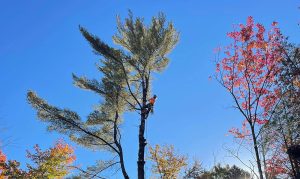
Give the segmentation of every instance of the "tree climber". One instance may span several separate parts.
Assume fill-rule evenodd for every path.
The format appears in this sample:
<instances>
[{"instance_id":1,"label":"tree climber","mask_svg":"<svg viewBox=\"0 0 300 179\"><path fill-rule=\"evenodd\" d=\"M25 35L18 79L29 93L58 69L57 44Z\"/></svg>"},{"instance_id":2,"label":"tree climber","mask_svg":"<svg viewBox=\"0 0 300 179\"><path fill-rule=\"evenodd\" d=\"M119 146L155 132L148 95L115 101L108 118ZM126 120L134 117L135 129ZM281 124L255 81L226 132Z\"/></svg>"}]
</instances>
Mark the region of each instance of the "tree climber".
<instances>
[{"instance_id":1,"label":"tree climber","mask_svg":"<svg viewBox=\"0 0 300 179\"><path fill-rule=\"evenodd\" d=\"M148 100L149 102L150 103L146 104L144 113L145 112L147 116L148 117L149 112L153 113L153 107L157 98L157 97L155 94L153 97Z\"/></svg>"}]
</instances>

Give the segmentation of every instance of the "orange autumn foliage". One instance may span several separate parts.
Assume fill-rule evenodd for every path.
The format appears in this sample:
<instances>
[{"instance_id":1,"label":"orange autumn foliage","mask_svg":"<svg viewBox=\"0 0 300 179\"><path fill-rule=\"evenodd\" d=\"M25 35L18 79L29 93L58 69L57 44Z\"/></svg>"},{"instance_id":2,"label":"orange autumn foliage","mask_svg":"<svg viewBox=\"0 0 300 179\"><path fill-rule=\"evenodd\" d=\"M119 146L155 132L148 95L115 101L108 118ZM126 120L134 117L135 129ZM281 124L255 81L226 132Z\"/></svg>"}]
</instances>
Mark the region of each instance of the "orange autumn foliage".
<instances>
[{"instance_id":1,"label":"orange autumn foliage","mask_svg":"<svg viewBox=\"0 0 300 179\"><path fill-rule=\"evenodd\" d=\"M64 143L60 141L61 142L58 142L55 146L55 147L50 150L50 156L53 157L65 157L66 164L70 164L74 161L76 160L76 156L74 154L73 156L74 150L71 146L68 146L70 145Z\"/></svg>"},{"instance_id":2,"label":"orange autumn foliage","mask_svg":"<svg viewBox=\"0 0 300 179\"><path fill-rule=\"evenodd\" d=\"M27 151L27 158L31 159L34 164L35 165L27 164L27 171L20 169L20 162L14 161L16 160L11 160L7 161L6 157L0 150L0 179L13 178L32 178L36 179L41 178L56 178L54 179L62 178L68 174L72 168L71 164L73 163L76 158L74 154L74 149L69 145L60 140L54 146L49 149L42 151L38 145L34 146L34 153Z\"/></svg>"},{"instance_id":3,"label":"orange autumn foliage","mask_svg":"<svg viewBox=\"0 0 300 179\"><path fill-rule=\"evenodd\" d=\"M150 155L149 159L153 162L152 170L154 174L159 174L161 178L166 179L170 179L177 178L182 168L183 167L187 165L187 159L185 156L179 155L175 153L174 146L170 145L171 146L165 146L155 145L155 147L154 148L150 147L149 150Z\"/></svg>"}]
</instances>

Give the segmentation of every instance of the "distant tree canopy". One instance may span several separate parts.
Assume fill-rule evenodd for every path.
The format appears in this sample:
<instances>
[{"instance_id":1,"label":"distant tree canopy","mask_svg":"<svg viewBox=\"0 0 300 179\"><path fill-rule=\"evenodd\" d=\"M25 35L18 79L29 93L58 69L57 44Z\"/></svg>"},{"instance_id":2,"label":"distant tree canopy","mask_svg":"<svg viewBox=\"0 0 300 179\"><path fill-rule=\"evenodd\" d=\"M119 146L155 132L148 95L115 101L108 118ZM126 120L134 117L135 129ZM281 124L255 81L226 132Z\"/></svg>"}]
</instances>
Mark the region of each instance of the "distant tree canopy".
<instances>
[{"instance_id":1,"label":"distant tree canopy","mask_svg":"<svg viewBox=\"0 0 300 179\"><path fill-rule=\"evenodd\" d=\"M253 177L250 173L240 168L235 165L231 166L227 165L223 166L220 164L213 166L210 170L206 170L206 169L202 167L200 161L196 160L190 165L188 163L188 157L177 153L175 150L173 145L167 145L161 146L156 144L155 147L149 147L149 158L153 163L152 167L152 171L155 177L163 179L173 179L177 178L190 179L249 179Z\"/></svg>"},{"instance_id":2,"label":"distant tree canopy","mask_svg":"<svg viewBox=\"0 0 300 179\"><path fill-rule=\"evenodd\" d=\"M123 24L118 16L117 25L118 33L113 38L114 43L121 46L121 49L117 49L110 46L104 42L98 37L90 33L85 28L79 27L82 34L92 47L95 54L103 57L96 66L100 73L103 75L101 81L84 77L79 77L73 74L74 84L80 88L94 92L102 98L104 102L98 105L88 116L86 120L82 120L77 113L68 109L64 109L50 105L46 101L39 97L34 92L29 91L27 96L29 102L37 111L38 118L43 121L48 123L48 129L51 131L56 131L69 136L71 140L85 147L99 150L102 149L112 152L112 160L105 162L99 162L98 171L93 167L93 171L86 171L93 176L109 166L119 164L124 178L129 178L125 166L124 156L121 141L120 125L122 121L122 114L126 111L134 111L140 114L138 161L138 179L144 178L145 152L146 140L144 136L145 130L145 120L149 117L146 111L148 99L151 95L152 74L156 72L162 72L168 64L169 60L167 56L175 46L178 41L178 33L174 28L173 23L167 23L164 14L160 13L157 17L153 17L150 25L144 25L143 18L138 18L134 19L130 11L128 16ZM103 163L108 164L103 167Z\"/></svg>"},{"instance_id":3,"label":"distant tree canopy","mask_svg":"<svg viewBox=\"0 0 300 179\"><path fill-rule=\"evenodd\" d=\"M193 164L191 166L187 167L184 173L184 177L182 178L187 179L196 179L202 176L203 177L205 173L207 173L200 162L201 161L195 160Z\"/></svg>"},{"instance_id":4,"label":"distant tree canopy","mask_svg":"<svg viewBox=\"0 0 300 179\"><path fill-rule=\"evenodd\" d=\"M198 172L191 175L187 172L185 173L190 175L185 175L184 179L248 179L252 178L250 174L246 171L240 168L235 165L231 166L227 165L223 166L220 164L218 164L214 166L209 170L208 171L204 169L200 166L196 166ZM194 165L187 171L190 171L193 167L195 171L195 167Z\"/></svg>"},{"instance_id":5,"label":"distant tree canopy","mask_svg":"<svg viewBox=\"0 0 300 179\"><path fill-rule=\"evenodd\" d=\"M152 170L154 174L158 174L162 179L172 179L177 178L179 173L182 169L183 167L187 165L187 158L184 156L175 153L174 148L172 145L168 146L167 145L163 146L156 145L155 147L150 147L149 150L150 155L149 159L153 162Z\"/></svg>"},{"instance_id":6,"label":"distant tree canopy","mask_svg":"<svg viewBox=\"0 0 300 179\"><path fill-rule=\"evenodd\" d=\"M222 166L219 164L215 166L214 166L212 170L210 172L210 176L211 174L212 178L219 179L242 179L240 178L250 179L250 174L244 170L234 165L230 167L229 165Z\"/></svg>"},{"instance_id":7,"label":"distant tree canopy","mask_svg":"<svg viewBox=\"0 0 300 179\"><path fill-rule=\"evenodd\" d=\"M74 150L67 144L61 141L58 141L55 146L43 152L37 144L34 148L34 153L27 151L27 156L35 165L27 164L27 170L22 170L20 167L20 162L13 160L7 160L7 159L4 153L0 151L0 178L11 178L26 179L30 178L35 179L39 179L43 178L47 179L62 178L68 174L73 167L71 165L75 159Z\"/></svg>"}]
</instances>

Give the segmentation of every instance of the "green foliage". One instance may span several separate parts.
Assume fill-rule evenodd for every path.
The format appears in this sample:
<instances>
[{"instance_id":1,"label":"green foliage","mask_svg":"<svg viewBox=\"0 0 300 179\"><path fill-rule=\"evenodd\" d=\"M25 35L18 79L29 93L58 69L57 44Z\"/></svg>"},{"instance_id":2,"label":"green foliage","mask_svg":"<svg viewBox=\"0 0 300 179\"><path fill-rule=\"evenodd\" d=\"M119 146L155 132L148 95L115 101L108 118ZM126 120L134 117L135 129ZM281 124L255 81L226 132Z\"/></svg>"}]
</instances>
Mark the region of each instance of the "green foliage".
<instances>
[{"instance_id":1,"label":"green foliage","mask_svg":"<svg viewBox=\"0 0 300 179\"><path fill-rule=\"evenodd\" d=\"M134 98L130 100L134 104L141 102L142 101L137 101L142 95L141 87L143 82L145 83L146 79L150 80L150 72L160 72L165 69L169 61L166 56L174 47L178 41L178 35L172 23L165 24L166 20L164 15L161 12L157 17L153 17L150 26L145 26L142 18L138 18L134 19L132 13L129 11L129 18L126 18L124 24L123 24L118 16L118 33L113 38L115 43L123 47L124 50L120 49L116 49L111 47L105 43L98 37L90 33L84 28L80 26L80 30L84 36L91 45L95 53L104 57L106 59L101 63L105 62L113 64L109 70L99 69L106 75L113 69L119 70L117 77L118 79L117 84L122 84L122 88L125 80L129 99ZM89 85L85 85L81 85L90 89ZM93 87L100 85L90 85ZM147 92L151 89L148 87ZM91 89L99 89L98 87Z\"/></svg>"},{"instance_id":2,"label":"green foliage","mask_svg":"<svg viewBox=\"0 0 300 179\"><path fill-rule=\"evenodd\" d=\"M191 173L187 173L186 171L185 179L249 179L251 178L250 174L246 171L234 165L230 167L229 165L221 166L221 164L217 164L209 171L205 171L205 170L198 166L196 166L198 171L198 172L191 175ZM194 165L192 168L187 171L190 171L195 167Z\"/></svg>"},{"instance_id":3,"label":"green foliage","mask_svg":"<svg viewBox=\"0 0 300 179\"><path fill-rule=\"evenodd\" d=\"M157 17L153 17L150 26L144 26L142 18L138 18L134 20L131 12L129 12L129 18L126 18L124 24L120 21L120 18L118 18L118 33L113 38L114 42L122 46L129 52L131 57L128 62L136 71L141 73L151 71L155 71L159 72L163 70L167 65L169 61L165 56L167 54L173 49L175 45L178 41L178 34L174 28L173 23L168 23L167 27L165 27L166 18L164 14L160 13Z\"/></svg>"},{"instance_id":4,"label":"green foliage","mask_svg":"<svg viewBox=\"0 0 300 179\"><path fill-rule=\"evenodd\" d=\"M214 166L211 172L211 176L215 179L231 179L250 178L250 174L242 169L234 165L230 167L229 165L224 166L224 167L219 164L215 165L217 166Z\"/></svg>"}]
</instances>

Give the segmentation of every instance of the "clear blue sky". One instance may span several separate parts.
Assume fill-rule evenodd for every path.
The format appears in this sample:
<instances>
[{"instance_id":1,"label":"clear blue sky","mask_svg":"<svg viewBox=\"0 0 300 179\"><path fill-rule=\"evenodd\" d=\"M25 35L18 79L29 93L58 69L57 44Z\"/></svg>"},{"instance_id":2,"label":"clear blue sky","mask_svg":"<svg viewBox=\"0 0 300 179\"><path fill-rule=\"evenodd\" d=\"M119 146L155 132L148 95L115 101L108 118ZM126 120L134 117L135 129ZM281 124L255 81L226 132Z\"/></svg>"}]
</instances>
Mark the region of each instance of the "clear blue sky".
<instances>
[{"instance_id":1,"label":"clear blue sky","mask_svg":"<svg viewBox=\"0 0 300 179\"><path fill-rule=\"evenodd\" d=\"M225 135L230 127L240 126L241 117L238 112L231 108L232 100L223 88L214 81L209 81L208 78L214 71L213 61L214 57L213 50L217 46L229 44L225 32L232 31L232 24L243 23L250 14L255 20L268 26L274 20L278 21L284 35L290 36L290 41L299 43L300 36L298 23L300 19L299 1L293 0L286 1L280 0L209 0L205 1L195 0L176 1L166 0L151 0L146 1L136 0L91 0L87 1L73 0L62 1L58 0L45 1L41 0L1 0L0 5L0 20L1 24L0 35L0 80L1 86L0 100L0 124L8 128L2 136L10 136L14 139L14 143L4 149L10 159L16 159L25 163L26 149L31 149L33 145L37 143L44 149L52 145L54 141L62 136L55 133L46 132L46 125L36 119L35 112L26 102L26 92L31 88L50 103L62 107L66 107L78 112L84 118L100 100L97 96L90 92L80 90L72 85L71 73L97 78L99 75L94 65L99 58L93 54L88 44L79 33L78 24L82 25L108 43L112 45L111 37L116 31L116 15L123 17L127 16L127 10L131 9L135 16L143 16L147 23L151 17L161 11L165 13L168 19L173 21L176 27L180 32L180 41L178 45L170 55L171 63L165 72L156 76L153 86L153 91L159 96L154 115L149 118L147 125L147 137L150 144L173 144L181 153L199 158L207 168L212 165L215 157L218 161L231 163L235 161L225 157L226 153L222 149L223 143L229 143L233 140ZM138 119L138 115L127 115L123 129L126 165L131 176L136 176L136 171ZM92 164L94 160L107 157L105 153L89 151L76 146L77 164L84 166ZM148 174L151 166L147 166Z\"/></svg>"}]
</instances>

